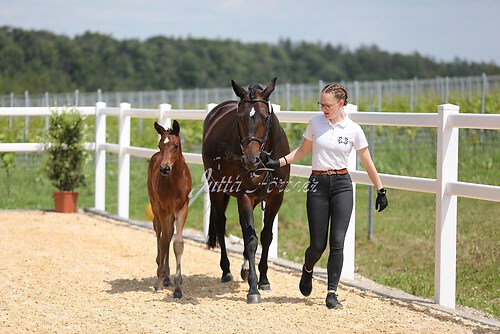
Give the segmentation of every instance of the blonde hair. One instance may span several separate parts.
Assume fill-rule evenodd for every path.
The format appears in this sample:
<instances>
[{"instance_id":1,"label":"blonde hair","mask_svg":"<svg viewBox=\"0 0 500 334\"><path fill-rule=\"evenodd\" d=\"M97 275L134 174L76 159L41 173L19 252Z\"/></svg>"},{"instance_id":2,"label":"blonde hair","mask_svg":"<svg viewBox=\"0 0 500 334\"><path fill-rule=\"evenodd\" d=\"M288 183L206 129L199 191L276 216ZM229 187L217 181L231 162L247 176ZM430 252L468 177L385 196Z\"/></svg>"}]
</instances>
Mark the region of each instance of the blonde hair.
<instances>
[{"instance_id":1,"label":"blonde hair","mask_svg":"<svg viewBox=\"0 0 500 334\"><path fill-rule=\"evenodd\" d=\"M348 95L347 90L343 85L336 83L331 83L326 85L325 85L321 91L322 94L333 94L339 101L342 100L344 101L344 106L348 105L347 104Z\"/></svg>"}]
</instances>

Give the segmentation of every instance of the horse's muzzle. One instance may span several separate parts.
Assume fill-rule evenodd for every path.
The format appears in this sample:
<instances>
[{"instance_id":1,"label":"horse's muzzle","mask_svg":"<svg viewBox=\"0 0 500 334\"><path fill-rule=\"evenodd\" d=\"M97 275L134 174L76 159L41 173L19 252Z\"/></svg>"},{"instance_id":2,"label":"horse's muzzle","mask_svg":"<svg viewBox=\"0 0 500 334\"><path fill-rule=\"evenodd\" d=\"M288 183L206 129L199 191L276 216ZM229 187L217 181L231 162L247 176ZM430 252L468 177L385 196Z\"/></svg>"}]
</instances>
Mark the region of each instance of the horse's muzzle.
<instances>
[{"instance_id":1,"label":"horse's muzzle","mask_svg":"<svg viewBox=\"0 0 500 334\"><path fill-rule=\"evenodd\" d=\"M242 157L242 163L244 167L247 171L254 171L261 166L262 162L259 156L254 156L250 155L246 156L246 155Z\"/></svg>"},{"instance_id":2,"label":"horse's muzzle","mask_svg":"<svg viewBox=\"0 0 500 334\"><path fill-rule=\"evenodd\" d=\"M160 165L160 173L164 176L169 175L171 173L171 169L170 166L166 165L168 166L162 167Z\"/></svg>"}]
</instances>

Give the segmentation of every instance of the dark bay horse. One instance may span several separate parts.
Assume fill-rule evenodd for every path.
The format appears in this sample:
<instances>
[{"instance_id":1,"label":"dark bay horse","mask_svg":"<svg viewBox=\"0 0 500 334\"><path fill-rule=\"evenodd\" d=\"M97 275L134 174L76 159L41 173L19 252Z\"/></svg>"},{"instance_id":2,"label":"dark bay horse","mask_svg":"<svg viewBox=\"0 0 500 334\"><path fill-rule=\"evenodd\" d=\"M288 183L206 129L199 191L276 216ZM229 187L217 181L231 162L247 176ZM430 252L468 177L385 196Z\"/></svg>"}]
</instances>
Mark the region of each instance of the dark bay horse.
<instances>
[{"instance_id":1,"label":"dark bay horse","mask_svg":"<svg viewBox=\"0 0 500 334\"><path fill-rule=\"evenodd\" d=\"M273 171L265 168L264 164L269 157L277 159L290 152L288 141L285 133L272 109L272 105L269 98L275 88L276 78L264 89L258 85L252 85L247 89L241 87L232 81L233 90L240 100L223 102L210 111L204 121L202 155L206 175L209 186L211 206L209 229L208 246L213 249L219 243L221 250L221 256L222 282L232 281L232 276L224 239L226 226L225 212L231 195L237 199L239 216L244 242L244 255L245 261L241 270L242 279L247 279L250 287L247 296L247 303L260 303L259 289L270 290L270 284L267 277L267 263L269 247L273 238L272 226L283 200L285 187L288 183L290 167L286 166ZM260 278L258 282L255 266L255 255L258 244L258 238L255 232L253 210L261 202L264 210L264 221L261 236L262 252L259 266Z\"/></svg>"},{"instance_id":2,"label":"dark bay horse","mask_svg":"<svg viewBox=\"0 0 500 334\"><path fill-rule=\"evenodd\" d=\"M155 121L154 126L157 132L161 137L158 144L160 151L154 154L149 162L147 186L153 214L153 224L157 239L157 253L156 262L158 266L157 273L158 279L154 289L159 290L170 285L169 251L170 243L174 233L174 223L176 232L173 247L176 259L176 270L174 278L175 285L174 298L182 298L181 285L182 281L181 270L181 259L184 247L183 230L188 213L189 195L192 185L191 174L182 154L181 141L179 135L180 127L178 122L174 119L172 129L167 130Z\"/></svg>"}]
</instances>

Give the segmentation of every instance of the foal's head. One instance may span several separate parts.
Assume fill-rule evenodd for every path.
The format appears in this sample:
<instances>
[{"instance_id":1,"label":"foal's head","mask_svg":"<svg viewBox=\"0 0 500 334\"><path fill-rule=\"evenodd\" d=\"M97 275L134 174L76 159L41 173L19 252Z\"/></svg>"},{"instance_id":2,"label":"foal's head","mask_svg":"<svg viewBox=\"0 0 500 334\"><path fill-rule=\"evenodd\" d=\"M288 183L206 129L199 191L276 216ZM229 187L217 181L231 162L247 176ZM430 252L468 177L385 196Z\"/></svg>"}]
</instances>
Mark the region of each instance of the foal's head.
<instances>
[{"instance_id":1,"label":"foal's head","mask_svg":"<svg viewBox=\"0 0 500 334\"><path fill-rule=\"evenodd\" d=\"M161 155L160 172L163 176L169 175L176 161L181 158L182 153L181 148L181 141L179 135L180 127L178 122L174 119L173 124L171 129L166 129L155 121L154 126L157 132L161 137L158 143L158 147L160 150Z\"/></svg>"},{"instance_id":2,"label":"foal's head","mask_svg":"<svg viewBox=\"0 0 500 334\"><path fill-rule=\"evenodd\" d=\"M276 78L274 78L270 84L264 89L259 85L253 85L249 86L248 90L241 87L232 80L232 86L235 93L240 99L237 109L237 118L240 143L242 151L242 165L249 171L255 171L260 165L262 168L262 159L265 155L265 150L271 125L272 106L269 97L275 88Z\"/></svg>"}]
</instances>

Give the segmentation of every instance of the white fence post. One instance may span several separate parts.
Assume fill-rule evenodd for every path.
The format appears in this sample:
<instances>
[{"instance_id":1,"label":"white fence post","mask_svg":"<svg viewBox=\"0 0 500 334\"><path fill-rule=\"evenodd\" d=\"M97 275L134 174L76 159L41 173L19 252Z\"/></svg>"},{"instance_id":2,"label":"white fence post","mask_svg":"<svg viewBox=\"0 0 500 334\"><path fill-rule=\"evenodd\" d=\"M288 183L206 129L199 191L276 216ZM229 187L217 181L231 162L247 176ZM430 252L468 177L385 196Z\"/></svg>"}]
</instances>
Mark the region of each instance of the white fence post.
<instances>
[{"instance_id":1,"label":"white fence post","mask_svg":"<svg viewBox=\"0 0 500 334\"><path fill-rule=\"evenodd\" d=\"M171 120L169 116L168 117L168 112L171 111L171 104L163 103L159 105L160 115L159 120L159 124L167 128L170 128L171 126Z\"/></svg>"},{"instance_id":2,"label":"white fence post","mask_svg":"<svg viewBox=\"0 0 500 334\"><path fill-rule=\"evenodd\" d=\"M130 155L125 152L125 147L130 146L130 116L124 114L124 111L131 108L130 103L120 103L119 130L119 146L118 179L118 216L125 218L129 218L129 200L130 170Z\"/></svg>"},{"instance_id":3,"label":"white fence post","mask_svg":"<svg viewBox=\"0 0 500 334\"><path fill-rule=\"evenodd\" d=\"M204 188L205 189L204 196L204 202L203 227L203 233L206 239L208 236L210 218L210 214L211 206L209 192L210 191L209 186L209 181L211 180L205 180L207 179L203 178L205 183ZM208 114L213 108L217 106L217 104L213 103L207 105L206 109Z\"/></svg>"},{"instance_id":4,"label":"white fence post","mask_svg":"<svg viewBox=\"0 0 500 334\"><path fill-rule=\"evenodd\" d=\"M343 268L341 274L341 278L346 278L354 281L355 275L355 226L356 188L356 183L353 182L353 208L348 228L345 239L344 248L344 259ZM353 150L349 156L349 170L356 170L356 158L357 156L355 150ZM358 105L349 104L344 108L347 113L354 113L358 111Z\"/></svg>"},{"instance_id":5,"label":"white fence post","mask_svg":"<svg viewBox=\"0 0 500 334\"><path fill-rule=\"evenodd\" d=\"M272 233L273 236L272 241L269 248L268 257L272 259L277 259L278 257L278 216L279 214L277 213L274 220L273 224ZM277 112L281 111L281 107L280 105L272 104L272 107L275 112ZM262 223L264 220L264 213L262 217Z\"/></svg>"},{"instance_id":6,"label":"white fence post","mask_svg":"<svg viewBox=\"0 0 500 334\"><path fill-rule=\"evenodd\" d=\"M436 194L436 214L435 237L435 303L455 309L456 272L457 197L449 194L446 191L447 183L451 181L457 181L458 175L458 148L459 128L448 126L448 115L459 114L459 107L451 104L438 105L439 123L437 129L437 164L436 181L437 185Z\"/></svg>"},{"instance_id":7,"label":"white fence post","mask_svg":"<svg viewBox=\"0 0 500 334\"><path fill-rule=\"evenodd\" d=\"M98 210L105 211L105 191L106 169L106 151L101 148L101 144L106 144L106 115L100 111L106 107L106 103L102 102L96 103L95 126L95 190L94 207Z\"/></svg>"}]
</instances>

